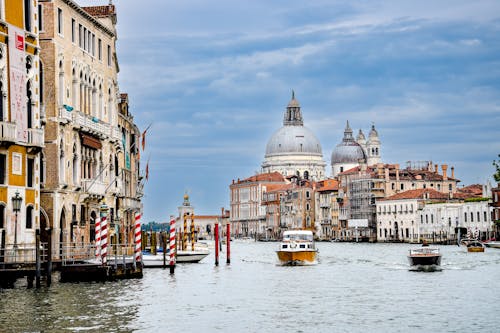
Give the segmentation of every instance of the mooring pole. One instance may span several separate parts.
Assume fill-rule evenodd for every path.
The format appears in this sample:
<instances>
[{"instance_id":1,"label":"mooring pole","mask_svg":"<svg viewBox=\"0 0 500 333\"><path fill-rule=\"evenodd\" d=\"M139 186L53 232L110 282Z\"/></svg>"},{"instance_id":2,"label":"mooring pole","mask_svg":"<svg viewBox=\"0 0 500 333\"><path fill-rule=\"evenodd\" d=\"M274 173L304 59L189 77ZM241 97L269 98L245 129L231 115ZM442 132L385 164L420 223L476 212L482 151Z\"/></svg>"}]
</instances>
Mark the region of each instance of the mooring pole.
<instances>
[{"instance_id":1,"label":"mooring pole","mask_svg":"<svg viewBox=\"0 0 500 333\"><path fill-rule=\"evenodd\" d=\"M36 262L36 288L40 288L41 267L40 258L40 229L36 229L36 239L35 244L36 250L35 248Z\"/></svg>"},{"instance_id":2,"label":"mooring pole","mask_svg":"<svg viewBox=\"0 0 500 333\"><path fill-rule=\"evenodd\" d=\"M176 238L175 219L172 215L170 222L170 233L169 237L170 241L169 247L170 245L170 266L170 274L174 274L175 266L175 260L176 242Z\"/></svg>"},{"instance_id":3,"label":"mooring pole","mask_svg":"<svg viewBox=\"0 0 500 333\"><path fill-rule=\"evenodd\" d=\"M229 220L226 226L226 248L227 258L226 263L229 264L230 264L230 239L231 241L230 232L230 225Z\"/></svg>"},{"instance_id":4,"label":"mooring pole","mask_svg":"<svg viewBox=\"0 0 500 333\"><path fill-rule=\"evenodd\" d=\"M166 268L166 262L167 262L166 258L167 254L167 249L168 247L166 243L167 236L166 238L166 233L162 232L161 233L161 240L163 251L163 268Z\"/></svg>"},{"instance_id":5,"label":"mooring pole","mask_svg":"<svg viewBox=\"0 0 500 333\"><path fill-rule=\"evenodd\" d=\"M218 266L219 264L219 225L217 222L215 225L215 265Z\"/></svg>"},{"instance_id":6,"label":"mooring pole","mask_svg":"<svg viewBox=\"0 0 500 333\"><path fill-rule=\"evenodd\" d=\"M47 286L51 286L52 263L52 228L48 228L47 230L48 236L48 240L47 259L46 276L47 282Z\"/></svg>"}]
</instances>

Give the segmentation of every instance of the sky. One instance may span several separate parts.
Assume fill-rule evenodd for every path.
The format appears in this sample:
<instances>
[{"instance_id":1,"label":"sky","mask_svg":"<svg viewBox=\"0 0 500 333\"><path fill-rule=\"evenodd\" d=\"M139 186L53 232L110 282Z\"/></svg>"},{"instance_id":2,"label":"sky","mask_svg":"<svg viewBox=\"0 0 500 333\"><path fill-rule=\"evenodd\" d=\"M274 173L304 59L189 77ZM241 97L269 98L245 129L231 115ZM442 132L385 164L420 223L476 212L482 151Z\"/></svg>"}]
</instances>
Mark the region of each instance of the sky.
<instances>
[{"instance_id":1,"label":"sky","mask_svg":"<svg viewBox=\"0 0 500 333\"><path fill-rule=\"evenodd\" d=\"M142 0L114 0L117 10L119 81L120 90L129 94L130 109L141 131L152 124L147 133L146 150L142 153L141 167L149 166L149 178L145 185L143 221L163 222L175 214L187 191L196 214L206 215L219 214L222 207L229 209L229 186L233 180L250 177L260 170L268 140L282 125L284 113L293 89L302 109L304 123L320 140L329 176L332 149L341 141L347 119L356 134L361 128L367 137L372 122L376 127L382 143L381 152L383 162L405 165L407 161L428 161L455 167L455 175L462 185L487 182L495 171L492 162L500 153L500 1L416 1L248 0ZM109 1L79 0L80 5L100 5Z\"/></svg>"}]
</instances>

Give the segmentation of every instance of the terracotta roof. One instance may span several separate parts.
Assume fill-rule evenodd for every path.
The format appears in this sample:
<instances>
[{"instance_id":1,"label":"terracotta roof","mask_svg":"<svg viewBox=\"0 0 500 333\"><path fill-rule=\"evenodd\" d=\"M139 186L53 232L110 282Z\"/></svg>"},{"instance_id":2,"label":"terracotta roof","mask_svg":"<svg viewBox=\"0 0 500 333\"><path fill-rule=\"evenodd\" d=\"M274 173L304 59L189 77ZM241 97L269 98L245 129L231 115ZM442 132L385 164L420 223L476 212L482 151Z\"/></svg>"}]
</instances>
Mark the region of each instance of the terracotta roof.
<instances>
[{"instance_id":1,"label":"terracotta roof","mask_svg":"<svg viewBox=\"0 0 500 333\"><path fill-rule=\"evenodd\" d=\"M387 200L391 200L412 199L440 199L445 200L449 198L448 194L443 193L437 191L433 189L428 188L426 189L422 189L410 190L392 195L392 196L380 200Z\"/></svg>"},{"instance_id":2,"label":"terracotta roof","mask_svg":"<svg viewBox=\"0 0 500 333\"><path fill-rule=\"evenodd\" d=\"M82 9L92 16L97 17L105 17L116 14L114 5L106 5L104 6L96 6L82 7Z\"/></svg>"},{"instance_id":3,"label":"terracotta roof","mask_svg":"<svg viewBox=\"0 0 500 333\"><path fill-rule=\"evenodd\" d=\"M338 190L339 188L339 183L337 180L329 179L330 180L326 180L316 183L318 184L318 188L317 190L318 192L327 191L331 191Z\"/></svg>"},{"instance_id":4,"label":"terracotta roof","mask_svg":"<svg viewBox=\"0 0 500 333\"><path fill-rule=\"evenodd\" d=\"M480 184L471 184L473 185L466 186L462 188L458 188L457 191L457 193L461 193L467 195L469 196L467 197L482 197L483 195L483 186Z\"/></svg>"},{"instance_id":5,"label":"terracotta roof","mask_svg":"<svg viewBox=\"0 0 500 333\"><path fill-rule=\"evenodd\" d=\"M275 192L284 191L292 187L293 184L274 184L270 185L267 185L266 188L266 192Z\"/></svg>"},{"instance_id":6,"label":"terracotta roof","mask_svg":"<svg viewBox=\"0 0 500 333\"><path fill-rule=\"evenodd\" d=\"M285 178L278 172L274 172L270 173L258 174L242 180L240 180L236 183L240 184L242 183L257 182L267 182L265 181L272 182L285 182Z\"/></svg>"}]
</instances>

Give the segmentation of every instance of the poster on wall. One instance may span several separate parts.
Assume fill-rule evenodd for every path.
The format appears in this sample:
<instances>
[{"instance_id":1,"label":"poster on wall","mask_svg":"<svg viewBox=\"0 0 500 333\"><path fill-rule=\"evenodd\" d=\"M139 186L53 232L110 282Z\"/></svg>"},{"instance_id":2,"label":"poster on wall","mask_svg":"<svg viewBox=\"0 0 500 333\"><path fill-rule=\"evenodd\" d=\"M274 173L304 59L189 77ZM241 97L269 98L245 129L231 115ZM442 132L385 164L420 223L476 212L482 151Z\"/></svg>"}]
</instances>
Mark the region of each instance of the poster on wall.
<instances>
[{"instance_id":1,"label":"poster on wall","mask_svg":"<svg viewBox=\"0 0 500 333\"><path fill-rule=\"evenodd\" d=\"M18 28L9 24L8 29L9 34L8 39L9 49L9 67L10 95L10 103L11 121L16 124L16 128L17 140L24 142L28 141L27 107L26 76L26 67L25 63L26 59L24 48L24 30Z\"/></svg>"}]
</instances>

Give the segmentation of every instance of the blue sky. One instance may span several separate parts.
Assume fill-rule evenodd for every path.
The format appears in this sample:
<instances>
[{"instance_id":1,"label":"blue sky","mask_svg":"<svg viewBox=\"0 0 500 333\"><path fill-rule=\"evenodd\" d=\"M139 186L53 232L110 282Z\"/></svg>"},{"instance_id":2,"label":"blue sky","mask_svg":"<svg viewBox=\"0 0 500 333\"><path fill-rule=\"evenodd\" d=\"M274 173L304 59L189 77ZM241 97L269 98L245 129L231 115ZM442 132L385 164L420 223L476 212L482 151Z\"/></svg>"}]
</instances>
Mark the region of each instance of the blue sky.
<instances>
[{"instance_id":1,"label":"blue sky","mask_svg":"<svg viewBox=\"0 0 500 333\"><path fill-rule=\"evenodd\" d=\"M387 163L428 160L455 167L455 175L463 185L486 182L494 171L492 161L500 152L500 1L312 1L226 0L220 1L114 0L118 13L118 50L120 91L128 93L135 120L141 129L153 123L148 133L146 150L142 155L142 168L149 158L150 178L145 188L143 221L166 221L182 202L182 195L188 190L196 214L218 214L221 207L229 208L229 185L233 179L249 177L261 168L267 141L282 124L283 114L293 88L301 105L305 124L319 137L329 171L331 151L342 139L346 119L357 134L359 127L367 134L372 123L376 124L382 143L382 160ZM78 1L81 5L107 3L107 1Z\"/></svg>"}]
</instances>

